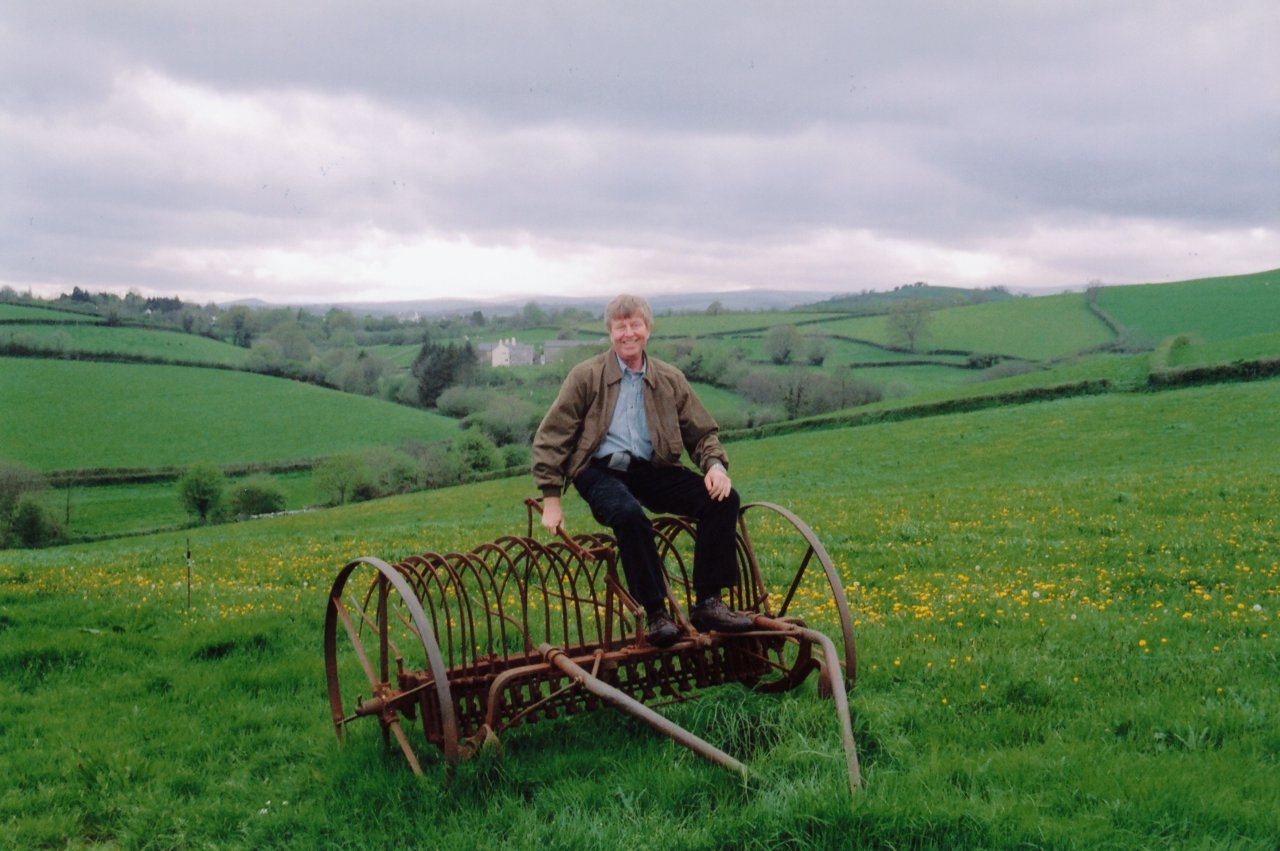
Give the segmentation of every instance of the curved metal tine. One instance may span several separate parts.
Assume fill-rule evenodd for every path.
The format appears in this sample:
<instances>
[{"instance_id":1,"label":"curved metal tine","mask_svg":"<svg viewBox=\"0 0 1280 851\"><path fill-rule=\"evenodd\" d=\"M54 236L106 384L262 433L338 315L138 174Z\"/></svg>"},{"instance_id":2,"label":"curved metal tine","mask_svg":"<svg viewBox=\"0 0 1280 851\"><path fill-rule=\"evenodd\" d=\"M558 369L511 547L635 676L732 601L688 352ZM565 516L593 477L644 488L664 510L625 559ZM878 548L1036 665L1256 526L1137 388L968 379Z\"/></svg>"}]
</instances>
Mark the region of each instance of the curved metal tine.
<instances>
[{"instance_id":1,"label":"curved metal tine","mask_svg":"<svg viewBox=\"0 0 1280 851\"><path fill-rule=\"evenodd\" d=\"M750 537L745 518L745 511L740 508L737 526L738 530L736 545L740 579L745 589L749 581L751 589L749 604L746 609L772 616L769 596ZM748 600L744 592L744 603Z\"/></svg>"},{"instance_id":2,"label":"curved metal tine","mask_svg":"<svg viewBox=\"0 0 1280 851\"><path fill-rule=\"evenodd\" d=\"M696 547L696 530L687 518L670 515L656 517L653 524L655 532L660 542L659 557L664 567L663 571L667 597L677 621L681 623L688 623L685 608L677 597L677 588L687 596L691 586L689 570L686 565L686 561L678 546L681 535L687 536L691 547Z\"/></svg>"},{"instance_id":3,"label":"curved metal tine","mask_svg":"<svg viewBox=\"0 0 1280 851\"><path fill-rule=\"evenodd\" d=\"M494 644L494 618L497 618L497 645L504 663L510 656L506 632L508 625L524 639L525 652L533 652L534 644L525 623L508 613L505 596L509 589L509 583L514 584L518 598L516 606L524 599L524 590L519 578L520 573L519 564L532 558L528 540L512 536L504 536L491 543L485 543L471 552L484 566L492 593L492 604L486 599L486 622L491 651ZM513 551L519 552L519 557L513 555Z\"/></svg>"},{"instance_id":4,"label":"curved metal tine","mask_svg":"<svg viewBox=\"0 0 1280 851\"><path fill-rule=\"evenodd\" d=\"M419 602L425 606L429 615L430 623L435 630L437 642L443 644L442 650L448 667L454 667L457 660L455 649L455 627L458 621L454 610L461 607L461 599L454 605L450 605L448 590L454 574L444 555L433 552L427 552L401 562L396 567L402 571L412 569L420 584ZM415 568L420 565L428 569L424 572ZM443 643L438 635L443 630Z\"/></svg>"}]
</instances>

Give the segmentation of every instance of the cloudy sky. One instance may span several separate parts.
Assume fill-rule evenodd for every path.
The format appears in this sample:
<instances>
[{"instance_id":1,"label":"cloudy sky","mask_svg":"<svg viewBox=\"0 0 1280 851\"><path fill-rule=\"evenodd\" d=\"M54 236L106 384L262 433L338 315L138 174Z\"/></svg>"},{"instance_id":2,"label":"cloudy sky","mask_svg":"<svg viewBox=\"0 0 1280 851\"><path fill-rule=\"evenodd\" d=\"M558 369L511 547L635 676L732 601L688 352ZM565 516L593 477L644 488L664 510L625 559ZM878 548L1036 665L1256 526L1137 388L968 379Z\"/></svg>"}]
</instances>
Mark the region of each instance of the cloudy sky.
<instances>
[{"instance_id":1,"label":"cloudy sky","mask_svg":"<svg viewBox=\"0 0 1280 851\"><path fill-rule=\"evenodd\" d=\"M1024 0L789 2L573 2L184 0L0 0L0 285L45 296L81 288L223 302L246 297L289 302L784 289L853 292L917 281L1038 291L1253 272L1280 267L1280 9L1275 0Z\"/></svg>"}]
</instances>

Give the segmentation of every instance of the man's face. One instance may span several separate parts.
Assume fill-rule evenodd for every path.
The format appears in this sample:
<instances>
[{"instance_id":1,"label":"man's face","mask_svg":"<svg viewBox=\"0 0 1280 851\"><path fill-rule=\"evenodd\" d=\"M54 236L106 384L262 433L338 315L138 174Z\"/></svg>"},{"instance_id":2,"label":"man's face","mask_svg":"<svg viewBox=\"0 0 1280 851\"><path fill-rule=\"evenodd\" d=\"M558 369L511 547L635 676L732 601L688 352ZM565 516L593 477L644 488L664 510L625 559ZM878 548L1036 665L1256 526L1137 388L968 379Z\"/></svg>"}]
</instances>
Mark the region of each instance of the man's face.
<instances>
[{"instance_id":1,"label":"man's face","mask_svg":"<svg viewBox=\"0 0 1280 851\"><path fill-rule=\"evenodd\" d=\"M610 326L610 333L613 350L624 363L634 369L639 367L650 332L643 318L639 316L621 316L613 319Z\"/></svg>"}]
</instances>

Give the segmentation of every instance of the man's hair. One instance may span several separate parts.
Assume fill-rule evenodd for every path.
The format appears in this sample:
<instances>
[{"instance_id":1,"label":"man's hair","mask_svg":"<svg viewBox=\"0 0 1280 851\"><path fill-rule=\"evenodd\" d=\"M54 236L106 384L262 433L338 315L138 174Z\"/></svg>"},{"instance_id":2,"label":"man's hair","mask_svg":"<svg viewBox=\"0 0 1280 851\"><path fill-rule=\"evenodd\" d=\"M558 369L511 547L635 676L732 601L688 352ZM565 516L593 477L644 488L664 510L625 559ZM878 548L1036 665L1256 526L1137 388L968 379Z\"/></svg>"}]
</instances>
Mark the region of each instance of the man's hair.
<instances>
[{"instance_id":1,"label":"man's hair","mask_svg":"<svg viewBox=\"0 0 1280 851\"><path fill-rule=\"evenodd\" d=\"M616 319L626 317L639 317L643 319L647 327L651 330L653 326L653 317L652 310L647 300L641 297L625 294L617 296L609 302L604 311L604 322L606 331L611 330L612 322Z\"/></svg>"}]
</instances>

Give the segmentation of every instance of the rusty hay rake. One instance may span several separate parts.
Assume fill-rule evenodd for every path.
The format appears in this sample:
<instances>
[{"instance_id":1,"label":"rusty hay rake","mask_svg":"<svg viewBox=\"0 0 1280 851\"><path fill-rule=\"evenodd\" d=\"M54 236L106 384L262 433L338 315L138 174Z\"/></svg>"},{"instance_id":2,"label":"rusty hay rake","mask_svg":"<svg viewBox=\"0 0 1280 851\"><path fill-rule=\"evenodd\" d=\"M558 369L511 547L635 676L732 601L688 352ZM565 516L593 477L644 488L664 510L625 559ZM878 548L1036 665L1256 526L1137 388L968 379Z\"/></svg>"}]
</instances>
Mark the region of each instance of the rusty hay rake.
<instances>
[{"instance_id":1,"label":"rusty hay rake","mask_svg":"<svg viewBox=\"0 0 1280 851\"><path fill-rule=\"evenodd\" d=\"M730 608L751 614L756 628L741 634L697 633L685 615L692 602L691 557L697 526L686 518L658 516L653 524L667 573L669 602L684 633L672 647L658 649L645 639L643 614L619 581L616 542L607 534L564 535L546 544L532 538L538 501L529 499L527 536L505 536L464 553L423 553L392 564L371 556L354 559L338 572L328 599L324 631L326 675L334 725L340 742L348 725L360 718L375 718L387 745L393 737L415 773L422 768L401 719L420 722L426 741L439 748L451 766L514 726L609 706L636 717L712 762L747 776L743 763L658 714L650 705L689 699L699 689L734 682L768 693L791 690L817 671L819 693L832 699L841 729L851 793L862 785L846 695L857 677L853 621L838 573L810 527L785 508L760 501L742 506L736 539L739 580L726 597ZM764 572L748 531L748 516L787 552L797 560L794 567L768 563ZM810 615L839 627L841 645L804 622ZM786 572L790 581L771 589L764 577Z\"/></svg>"}]
</instances>

